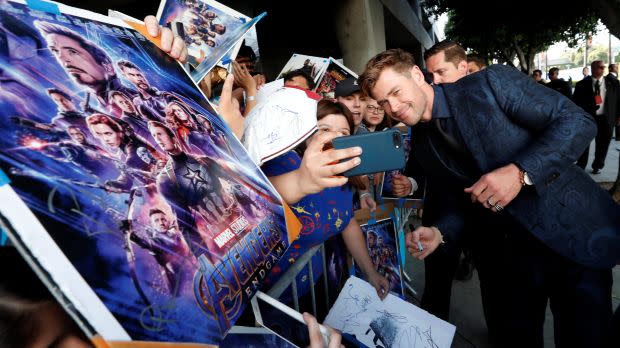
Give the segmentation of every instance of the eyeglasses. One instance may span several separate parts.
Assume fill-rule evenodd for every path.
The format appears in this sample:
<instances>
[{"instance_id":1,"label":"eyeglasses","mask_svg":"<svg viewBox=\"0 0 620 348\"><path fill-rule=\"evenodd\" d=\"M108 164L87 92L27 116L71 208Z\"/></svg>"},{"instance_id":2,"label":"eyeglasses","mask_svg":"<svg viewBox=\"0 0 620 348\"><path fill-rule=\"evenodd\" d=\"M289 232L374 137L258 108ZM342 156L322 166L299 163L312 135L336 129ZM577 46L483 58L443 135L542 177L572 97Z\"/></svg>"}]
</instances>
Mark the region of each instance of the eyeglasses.
<instances>
[{"instance_id":1,"label":"eyeglasses","mask_svg":"<svg viewBox=\"0 0 620 348\"><path fill-rule=\"evenodd\" d=\"M372 105L367 105L367 107L366 107L369 112L377 114L383 114L385 110L383 108L374 106Z\"/></svg>"}]
</instances>

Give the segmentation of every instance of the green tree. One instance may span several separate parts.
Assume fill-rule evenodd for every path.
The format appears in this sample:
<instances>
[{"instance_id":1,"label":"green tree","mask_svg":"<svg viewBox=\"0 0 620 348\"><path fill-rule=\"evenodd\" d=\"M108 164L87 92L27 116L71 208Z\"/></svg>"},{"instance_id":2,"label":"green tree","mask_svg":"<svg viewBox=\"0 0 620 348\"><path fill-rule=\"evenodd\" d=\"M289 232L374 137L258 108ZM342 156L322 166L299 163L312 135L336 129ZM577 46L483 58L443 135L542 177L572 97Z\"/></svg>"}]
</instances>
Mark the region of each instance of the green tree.
<instances>
[{"instance_id":1,"label":"green tree","mask_svg":"<svg viewBox=\"0 0 620 348\"><path fill-rule=\"evenodd\" d=\"M530 75L534 68L534 58L536 53L546 50L551 44L564 40L572 47L584 42L585 38L595 32L598 20L593 11L587 4L553 0L542 1L524 0L517 3L491 0L424 0L423 7L431 15L440 15L448 12L449 20L446 26L446 38L460 43L465 47L487 57L511 64L514 59L518 59L518 68Z\"/></svg>"}]
</instances>

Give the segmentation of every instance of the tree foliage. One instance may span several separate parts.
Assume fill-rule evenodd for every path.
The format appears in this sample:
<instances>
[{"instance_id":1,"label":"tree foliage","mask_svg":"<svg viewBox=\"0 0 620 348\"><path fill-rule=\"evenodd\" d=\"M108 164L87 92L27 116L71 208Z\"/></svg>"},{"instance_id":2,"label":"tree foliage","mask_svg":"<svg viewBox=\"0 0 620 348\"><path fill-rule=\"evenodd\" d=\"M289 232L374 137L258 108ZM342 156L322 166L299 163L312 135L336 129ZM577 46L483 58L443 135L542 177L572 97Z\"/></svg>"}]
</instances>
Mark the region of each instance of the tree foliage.
<instances>
[{"instance_id":1,"label":"tree foliage","mask_svg":"<svg viewBox=\"0 0 620 348\"><path fill-rule=\"evenodd\" d=\"M446 26L446 38L462 44L465 48L470 49L488 58L511 64L516 56L519 62L519 69L530 74L534 68L534 57L537 52L544 51L554 42L565 41L572 47L584 42L585 38L595 32L598 20L593 11L586 3L555 0L522 0L518 2L509 2L493 0L424 0L423 5L428 14L437 16L448 12L449 20Z\"/></svg>"}]
</instances>

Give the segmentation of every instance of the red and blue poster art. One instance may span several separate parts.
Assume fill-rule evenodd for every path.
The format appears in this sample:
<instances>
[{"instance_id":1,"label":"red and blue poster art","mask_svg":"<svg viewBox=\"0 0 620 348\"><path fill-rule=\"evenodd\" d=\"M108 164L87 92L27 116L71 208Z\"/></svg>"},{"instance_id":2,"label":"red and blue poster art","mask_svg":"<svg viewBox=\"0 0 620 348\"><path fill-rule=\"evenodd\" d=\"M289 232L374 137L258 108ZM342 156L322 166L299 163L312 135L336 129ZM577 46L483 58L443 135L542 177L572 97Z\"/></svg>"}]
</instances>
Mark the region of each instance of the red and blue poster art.
<instances>
[{"instance_id":1,"label":"red and blue poster art","mask_svg":"<svg viewBox=\"0 0 620 348\"><path fill-rule=\"evenodd\" d=\"M397 235L395 229L393 219L386 219L377 222L361 225L370 257L376 270L390 282L390 291L400 296L404 296L402 278L402 268L399 262L398 252ZM364 274L355 263L355 276L365 280Z\"/></svg>"},{"instance_id":2,"label":"red and blue poster art","mask_svg":"<svg viewBox=\"0 0 620 348\"><path fill-rule=\"evenodd\" d=\"M74 305L81 317L94 326L101 313L90 309L94 302L102 302L131 340L218 343L238 318L267 275L296 236L295 229L286 230L285 209L278 194L207 101L182 67L136 31L118 20L55 4L57 12L34 11L22 2L0 0L0 168L9 176L12 188L45 228L45 236L34 238L23 229L24 221L9 221L18 233L11 234L12 241L30 250L29 256L49 264L53 258L66 259L77 270L75 280L57 285L69 295L83 292L79 286L87 286L94 291L96 301ZM44 255L33 245L45 237L52 237ZM61 279L70 270L45 269L51 279ZM4 204L0 213L10 217L11 206Z\"/></svg>"}]
</instances>

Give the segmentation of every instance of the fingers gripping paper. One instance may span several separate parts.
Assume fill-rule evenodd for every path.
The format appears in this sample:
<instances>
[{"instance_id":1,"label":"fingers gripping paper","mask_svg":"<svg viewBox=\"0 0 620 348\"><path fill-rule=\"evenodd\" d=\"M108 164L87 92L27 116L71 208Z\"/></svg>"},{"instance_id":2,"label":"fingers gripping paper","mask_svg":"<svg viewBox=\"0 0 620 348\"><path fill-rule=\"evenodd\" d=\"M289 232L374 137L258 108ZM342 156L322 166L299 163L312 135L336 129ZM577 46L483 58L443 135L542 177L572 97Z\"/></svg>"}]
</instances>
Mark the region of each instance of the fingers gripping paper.
<instances>
[{"instance_id":1,"label":"fingers gripping paper","mask_svg":"<svg viewBox=\"0 0 620 348\"><path fill-rule=\"evenodd\" d=\"M255 163L259 165L292 149L313 133L316 129L316 113L319 96L313 92L293 87L283 87L270 95L269 99L256 106L246 118L242 142Z\"/></svg>"}]
</instances>

